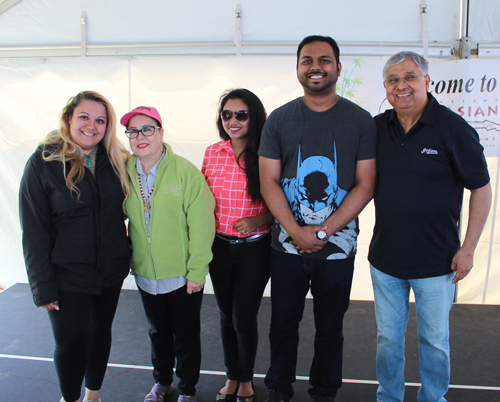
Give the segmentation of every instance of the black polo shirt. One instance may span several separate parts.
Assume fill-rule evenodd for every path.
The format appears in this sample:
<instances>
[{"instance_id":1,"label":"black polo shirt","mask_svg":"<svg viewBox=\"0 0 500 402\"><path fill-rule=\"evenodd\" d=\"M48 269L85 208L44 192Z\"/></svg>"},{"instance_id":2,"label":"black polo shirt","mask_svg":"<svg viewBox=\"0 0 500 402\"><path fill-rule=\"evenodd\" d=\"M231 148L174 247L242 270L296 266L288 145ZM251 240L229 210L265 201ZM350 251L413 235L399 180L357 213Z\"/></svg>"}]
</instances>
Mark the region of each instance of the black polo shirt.
<instances>
[{"instance_id":1,"label":"black polo shirt","mask_svg":"<svg viewBox=\"0 0 500 402\"><path fill-rule=\"evenodd\" d=\"M375 197L376 221L368 257L371 264L380 271L398 278L407 279L434 277L450 273L452 258L460 246L458 231L458 221L462 204L464 187L473 190L484 186L490 181L483 150L477 132L460 116L438 103L432 95L428 94L429 101L422 116L406 135L393 108L375 117L378 131L378 183Z\"/></svg>"}]
</instances>

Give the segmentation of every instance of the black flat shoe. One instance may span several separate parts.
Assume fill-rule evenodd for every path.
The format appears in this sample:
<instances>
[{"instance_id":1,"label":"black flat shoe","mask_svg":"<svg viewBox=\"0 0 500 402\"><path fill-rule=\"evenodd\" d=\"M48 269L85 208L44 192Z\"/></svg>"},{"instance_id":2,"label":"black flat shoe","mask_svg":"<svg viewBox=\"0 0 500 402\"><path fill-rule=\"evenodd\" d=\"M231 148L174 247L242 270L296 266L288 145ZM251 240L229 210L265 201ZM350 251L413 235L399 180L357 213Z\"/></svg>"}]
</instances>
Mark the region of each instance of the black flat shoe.
<instances>
[{"instance_id":1,"label":"black flat shoe","mask_svg":"<svg viewBox=\"0 0 500 402\"><path fill-rule=\"evenodd\" d=\"M236 400L237 398L237 402L253 402L254 398L254 395L248 396L249 397L238 396L237 394ZM252 380L251 383L252 390L254 389L254 385Z\"/></svg>"},{"instance_id":2,"label":"black flat shoe","mask_svg":"<svg viewBox=\"0 0 500 402\"><path fill-rule=\"evenodd\" d=\"M252 396L246 397L238 396L236 397L237 401L238 402L253 402L254 398L254 395L250 395Z\"/></svg>"}]
</instances>

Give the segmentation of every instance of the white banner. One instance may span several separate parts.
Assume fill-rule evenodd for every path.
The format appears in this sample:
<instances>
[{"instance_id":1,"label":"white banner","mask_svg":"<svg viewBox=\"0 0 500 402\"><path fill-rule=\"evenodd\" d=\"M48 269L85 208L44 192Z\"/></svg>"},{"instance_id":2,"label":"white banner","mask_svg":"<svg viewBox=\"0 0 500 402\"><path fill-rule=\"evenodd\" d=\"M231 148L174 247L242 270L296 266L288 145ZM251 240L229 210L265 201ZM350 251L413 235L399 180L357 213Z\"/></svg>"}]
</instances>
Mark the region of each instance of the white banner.
<instances>
[{"instance_id":1,"label":"white banner","mask_svg":"<svg viewBox=\"0 0 500 402\"><path fill-rule=\"evenodd\" d=\"M479 135L487 157L500 156L500 117L499 110L500 88L499 76L500 60L468 60L451 62L433 63L430 70L431 84L430 90L440 102L463 117L470 125L476 129Z\"/></svg>"},{"instance_id":2,"label":"white banner","mask_svg":"<svg viewBox=\"0 0 500 402\"><path fill-rule=\"evenodd\" d=\"M498 77L500 66L500 60L461 60L430 63L429 70L429 75L431 79L429 90L441 104L446 106L464 118L470 125L476 129L479 135L487 157L500 156L500 116L499 112L500 84ZM391 107L386 100L382 106L381 111Z\"/></svg>"}]
</instances>

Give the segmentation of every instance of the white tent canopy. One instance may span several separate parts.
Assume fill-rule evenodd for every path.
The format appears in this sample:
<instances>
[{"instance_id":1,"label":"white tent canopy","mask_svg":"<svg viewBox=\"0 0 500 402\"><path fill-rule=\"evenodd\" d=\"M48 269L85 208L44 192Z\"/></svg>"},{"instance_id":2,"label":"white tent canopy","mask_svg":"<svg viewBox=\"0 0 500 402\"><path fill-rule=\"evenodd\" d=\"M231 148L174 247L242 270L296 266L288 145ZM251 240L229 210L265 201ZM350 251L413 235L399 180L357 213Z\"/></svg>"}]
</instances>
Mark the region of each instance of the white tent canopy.
<instances>
[{"instance_id":1,"label":"white tent canopy","mask_svg":"<svg viewBox=\"0 0 500 402\"><path fill-rule=\"evenodd\" d=\"M96 90L109 98L119 116L140 104L158 107L166 124L166 138L176 151L200 167L204 149L219 139L215 126L216 105L221 92L232 87L245 87L255 92L262 100L268 112L303 93L295 77L295 54L297 45L303 37L313 34L330 35L339 42L344 73L361 80L363 85L354 88L354 100L376 115L385 96L380 77L383 65L388 56L400 50L413 50L429 56L433 66L446 66L458 58L459 48L464 56L500 57L500 2L492 0L476 0L467 14L466 0L387 0L377 3L366 0L320 0L313 3L253 0L238 4L223 0L119 0L5 0L0 2L0 134L0 166L4 173L0 181L0 200L4 207L0 212L0 254L3 263L0 269L0 287L27 281L22 254L17 202L19 183L26 160L49 131L57 127L58 115L68 98L85 89ZM474 271L460 284L459 302L500 303L500 264L497 260L500 234L495 231L496 210L490 217L476 255ZM373 225L373 206L369 205L361 216L361 233L352 295L354 299L369 300L373 297L366 256ZM493 185L496 179L497 157L489 157L488 161Z\"/></svg>"},{"instance_id":2,"label":"white tent canopy","mask_svg":"<svg viewBox=\"0 0 500 402\"><path fill-rule=\"evenodd\" d=\"M146 54L135 46L150 48L151 54L159 54L151 49L173 46L177 43L183 43L177 50L179 54L199 53L191 47L196 44L207 49L205 53L223 54L236 51L234 45L225 52L220 49L233 42L235 25L236 9L240 9L243 29L243 42L258 47L257 53L267 53L266 45L274 43L295 42L312 33L328 33L341 42L381 45L398 42L418 44L422 42L421 6L418 0L389 0L376 4L366 0L355 0L350 2L321 0L311 4L303 2L251 0L238 6L234 1L153 0L123 1L22 0L3 2L15 4L5 12L0 25L0 46L16 46L12 51L29 51L38 57L36 46L43 46L50 58L50 51L58 46L68 47L81 45L82 25L86 25L87 36L84 40L92 55L112 55L101 49L112 48L119 54ZM459 36L461 2L456 0L435 0L426 8L428 17L428 32L432 42L453 44Z\"/></svg>"}]
</instances>

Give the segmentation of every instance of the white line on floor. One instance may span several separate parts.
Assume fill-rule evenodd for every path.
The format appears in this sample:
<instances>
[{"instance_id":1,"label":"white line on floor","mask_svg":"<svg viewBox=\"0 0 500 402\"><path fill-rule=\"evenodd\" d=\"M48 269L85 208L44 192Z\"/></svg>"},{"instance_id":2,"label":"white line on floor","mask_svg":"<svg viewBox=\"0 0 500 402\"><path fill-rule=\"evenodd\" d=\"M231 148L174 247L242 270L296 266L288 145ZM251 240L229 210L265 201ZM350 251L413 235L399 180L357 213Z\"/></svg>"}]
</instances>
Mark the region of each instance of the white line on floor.
<instances>
[{"instance_id":1,"label":"white line on floor","mask_svg":"<svg viewBox=\"0 0 500 402\"><path fill-rule=\"evenodd\" d=\"M450 384L449 389L462 389L477 390L496 391L500 391L500 387L468 385L456 385ZM15 355L0 354L0 358L26 360L37 361L54 362L52 358L46 358L29 356ZM152 366L131 365L111 363L107 365L111 367L144 370L153 370ZM378 385L378 382L374 380L348 379L343 379L343 383ZM226 376L226 372L219 371L201 370L200 374L211 375ZM420 387L421 383L405 382L405 386ZM308 376L297 376L296 379L301 380L308 381ZM254 374L254 377L259 378L264 378L266 374Z\"/></svg>"}]
</instances>

